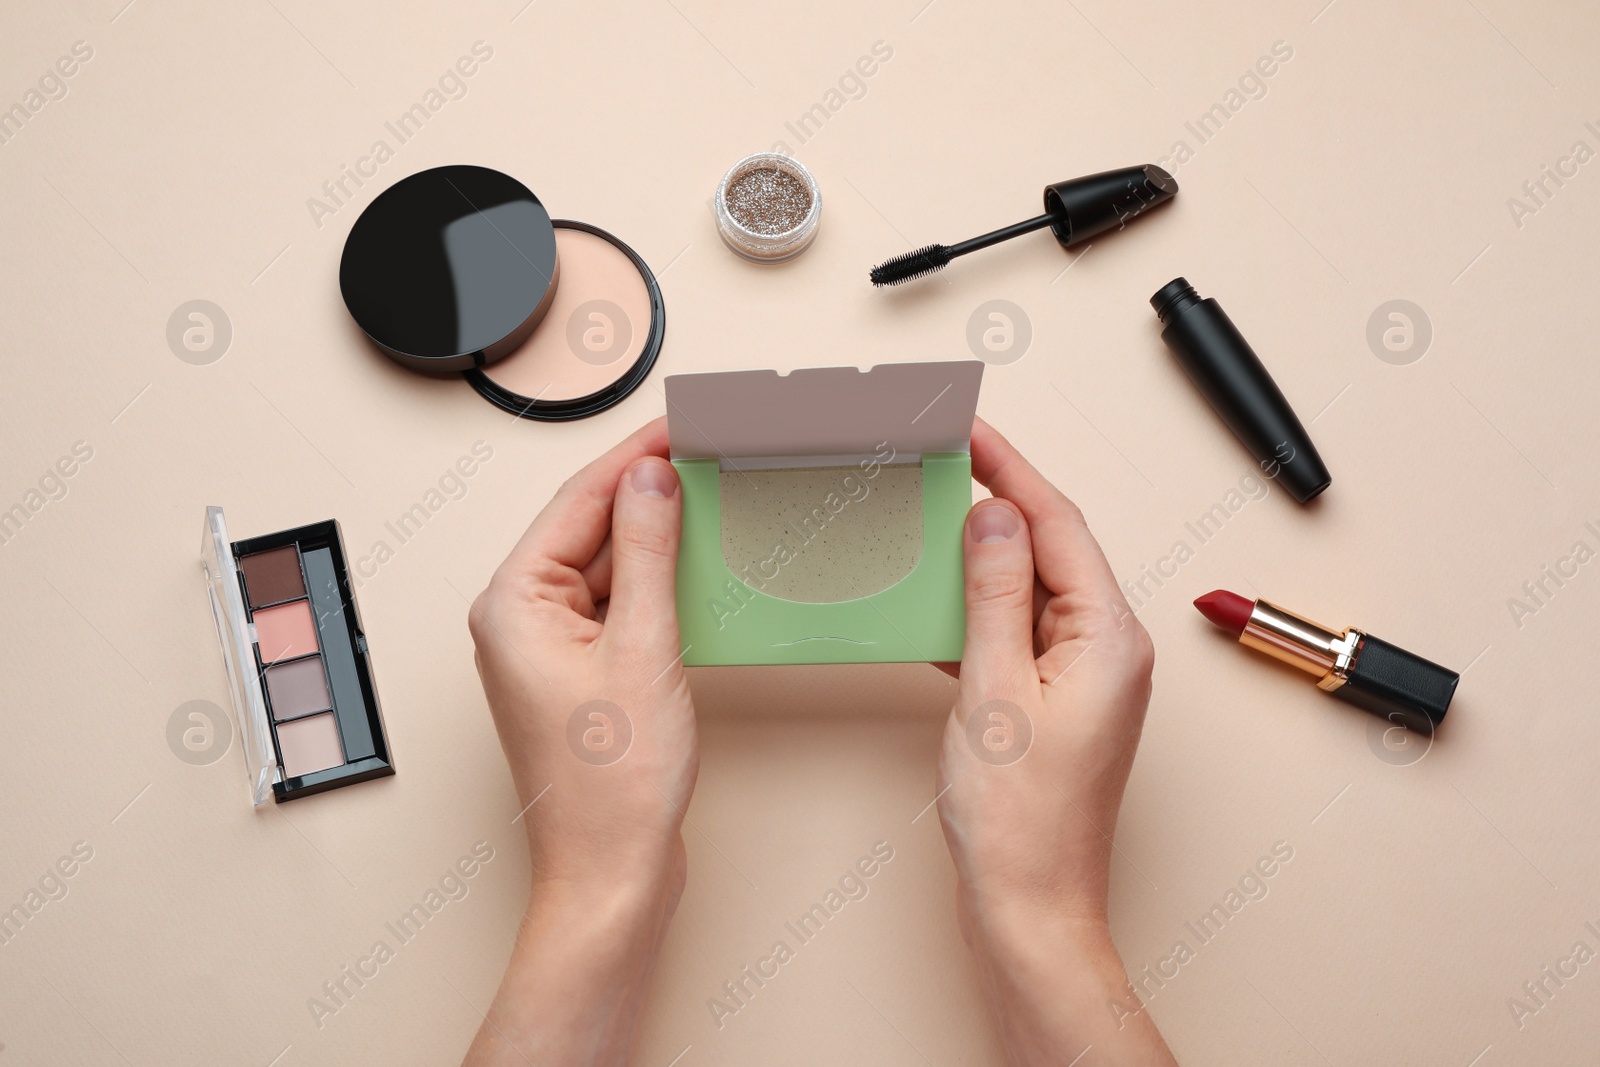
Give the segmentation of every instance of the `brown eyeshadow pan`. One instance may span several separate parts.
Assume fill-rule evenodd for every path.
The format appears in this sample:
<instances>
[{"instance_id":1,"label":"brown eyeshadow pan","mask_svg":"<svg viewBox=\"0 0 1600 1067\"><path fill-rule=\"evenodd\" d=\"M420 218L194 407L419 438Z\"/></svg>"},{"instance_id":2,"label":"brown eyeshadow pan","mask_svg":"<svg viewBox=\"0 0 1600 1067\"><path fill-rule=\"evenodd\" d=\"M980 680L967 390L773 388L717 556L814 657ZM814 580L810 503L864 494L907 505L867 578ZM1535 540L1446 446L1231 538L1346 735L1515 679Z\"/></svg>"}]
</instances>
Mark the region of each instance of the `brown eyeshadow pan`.
<instances>
[{"instance_id":1,"label":"brown eyeshadow pan","mask_svg":"<svg viewBox=\"0 0 1600 1067\"><path fill-rule=\"evenodd\" d=\"M298 550L293 544L245 556L240 560L251 607L255 608L305 596L305 589Z\"/></svg>"}]
</instances>

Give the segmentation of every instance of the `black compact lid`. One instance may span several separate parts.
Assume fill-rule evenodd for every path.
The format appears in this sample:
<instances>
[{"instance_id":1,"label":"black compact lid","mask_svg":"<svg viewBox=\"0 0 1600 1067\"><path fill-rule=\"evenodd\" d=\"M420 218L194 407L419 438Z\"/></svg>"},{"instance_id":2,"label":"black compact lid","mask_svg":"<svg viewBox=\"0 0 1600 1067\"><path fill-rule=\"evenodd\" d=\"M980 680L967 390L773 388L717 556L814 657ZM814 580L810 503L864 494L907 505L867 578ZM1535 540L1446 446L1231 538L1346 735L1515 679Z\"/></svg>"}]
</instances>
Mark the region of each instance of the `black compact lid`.
<instances>
[{"instance_id":1,"label":"black compact lid","mask_svg":"<svg viewBox=\"0 0 1600 1067\"><path fill-rule=\"evenodd\" d=\"M360 328L387 354L412 369L438 373L478 368L508 355L533 332L555 296L559 266L552 222L542 203L524 184L499 171L471 165L450 165L407 176L377 197L357 219L346 241L340 268L340 288L347 307Z\"/></svg>"}]
</instances>

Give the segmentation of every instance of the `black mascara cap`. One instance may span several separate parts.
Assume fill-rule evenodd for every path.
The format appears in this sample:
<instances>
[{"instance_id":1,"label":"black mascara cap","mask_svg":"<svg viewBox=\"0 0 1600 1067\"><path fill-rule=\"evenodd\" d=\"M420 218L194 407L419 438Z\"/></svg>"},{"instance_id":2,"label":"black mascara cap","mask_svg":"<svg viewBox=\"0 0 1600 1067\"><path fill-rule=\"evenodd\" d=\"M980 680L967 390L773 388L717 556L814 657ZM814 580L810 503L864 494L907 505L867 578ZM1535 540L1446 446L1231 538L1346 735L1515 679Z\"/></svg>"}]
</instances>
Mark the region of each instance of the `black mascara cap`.
<instances>
[{"instance_id":1,"label":"black mascara cap","mask_svg":"<svg viewBox=\"0 0 1600 1067\"><path fill-rule=\"evenodd\" d=\"M1051 229L1062 247L1070 247L1111 229L1119 229L1148 209L1171 199L1178 191L1177 181L1166 170L1152 163L1090 175L1049 185L1044 192L1044 209L1051 217Z\"/></svg>"}]
</instances>

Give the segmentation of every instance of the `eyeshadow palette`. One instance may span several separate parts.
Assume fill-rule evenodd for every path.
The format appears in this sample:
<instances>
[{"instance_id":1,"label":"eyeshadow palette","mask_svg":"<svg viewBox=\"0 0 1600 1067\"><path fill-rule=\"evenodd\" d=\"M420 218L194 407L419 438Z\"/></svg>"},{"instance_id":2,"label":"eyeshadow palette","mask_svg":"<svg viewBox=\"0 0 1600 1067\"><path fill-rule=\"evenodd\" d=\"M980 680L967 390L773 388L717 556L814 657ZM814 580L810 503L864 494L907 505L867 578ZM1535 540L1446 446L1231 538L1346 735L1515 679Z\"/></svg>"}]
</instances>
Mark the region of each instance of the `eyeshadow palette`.
<instances>
[{"instance_id":1,"label":"eyeshadow palette","mask_svg":"<svg viewBox=\"0 0 1600 1067\"><path fill-rule=\"evenodd\" d=\"M207 508L203 555L211 600L251 778L252 800L260 805L270 793L279 802L394 773L368 657L368 651L349 579L338 524L332 520L236 542L229 541L221 508Z\"/></svg>"}]
</instances>

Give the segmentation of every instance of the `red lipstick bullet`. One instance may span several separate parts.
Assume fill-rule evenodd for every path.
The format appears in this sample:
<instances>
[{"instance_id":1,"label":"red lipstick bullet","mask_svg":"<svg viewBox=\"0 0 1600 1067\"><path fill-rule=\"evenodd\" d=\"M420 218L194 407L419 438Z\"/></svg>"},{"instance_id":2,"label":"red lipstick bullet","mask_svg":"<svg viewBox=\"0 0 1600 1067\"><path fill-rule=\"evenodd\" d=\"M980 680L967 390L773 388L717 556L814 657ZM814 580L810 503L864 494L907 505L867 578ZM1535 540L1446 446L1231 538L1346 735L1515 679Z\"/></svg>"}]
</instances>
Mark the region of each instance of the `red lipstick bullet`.
<instances>
[{"instance_id":1,"label":"red lipstick bullet","mask_svg":"<svg viewBox=\"0 0 1600 1067\"><path fill-rule=\"evenodd\" d=\"M1255 606L1254 602L1236 594L1223 590L1215 590L1196 599L1193 604L1211 622L1221 628L1230 631L1236 637L1243 633Z\"/></svg>"}]
</instances>

